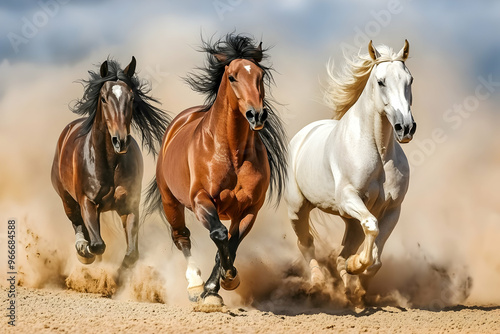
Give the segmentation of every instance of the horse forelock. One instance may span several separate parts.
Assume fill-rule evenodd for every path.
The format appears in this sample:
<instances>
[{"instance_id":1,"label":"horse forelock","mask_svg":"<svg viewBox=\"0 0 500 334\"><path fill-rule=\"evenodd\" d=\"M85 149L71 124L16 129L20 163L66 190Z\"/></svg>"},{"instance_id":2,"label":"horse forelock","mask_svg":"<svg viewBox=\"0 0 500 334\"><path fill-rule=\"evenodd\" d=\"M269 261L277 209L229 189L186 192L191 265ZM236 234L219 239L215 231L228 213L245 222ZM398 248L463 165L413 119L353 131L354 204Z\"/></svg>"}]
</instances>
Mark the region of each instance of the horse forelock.
<instances>
[{"instance_id":1,"label":"horse forelock","mask_svg":"<svg viewBox=\"0 0 500 334\"><path fill-rule=\"evenodd\" d=\"M329 107L333 109L334 119L341 119L346 112L355 104L363 91L374 67L380 63L396 61L404 61L403 56L394 53L393 49L385 45L377 46L377 50L381 55L375 60L372 59L369 54L359 54L351 58L345 57L345 65L339 72L335 73L335 69L333 61L329 61L327 65L327 86L324 91L323 98L325 104Z\"/></svg>"},{"instance_id":2,"label":"horse forelock","mask_svg":"<svg viewBox=\"0 0 500 334\"><path fill-rule=\"evenodd\" d=\"M223 78L226 66L236 59L246 59L254 62L257 66L263 70L263 80L268 90L273 82L272 67L263 65L260 61L267 58L267 49L260 49L257 43L252 37L241 34L230 33L225 36L215 41L211 39L205 40L202 37L202 44L199 51L206 53L207 57L204 66L196 68L197 72L189 73L184 80L194 91L201 93L205 95L205 107L203 111L208 111L216 100L218 91Z\"/></svg>"}]
</instances>

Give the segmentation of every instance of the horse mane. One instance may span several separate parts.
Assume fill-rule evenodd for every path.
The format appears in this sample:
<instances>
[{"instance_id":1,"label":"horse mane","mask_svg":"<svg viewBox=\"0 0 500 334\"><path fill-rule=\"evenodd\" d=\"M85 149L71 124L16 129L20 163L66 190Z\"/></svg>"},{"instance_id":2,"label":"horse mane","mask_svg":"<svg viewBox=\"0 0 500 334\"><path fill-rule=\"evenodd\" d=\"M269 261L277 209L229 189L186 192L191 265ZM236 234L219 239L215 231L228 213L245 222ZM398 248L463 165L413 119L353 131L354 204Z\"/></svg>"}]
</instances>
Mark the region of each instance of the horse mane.
<instances>
[{"instance_id":1,"label":"horse mane","mask_svg":"<svg viewBox=\"0 0 500 334\"><path fill-rule=\"evenodd\" d=\"M383 62L392 61L405 61L402 57L397 55L392 49L385 45L377 46L380 56L374 61L369 54L359 54L350 59L344 55L346 63L340 72L334 74L334 61L328 61L327 68L328 82L324 92L323 99L326 105L333 109L333 119L341 119L344 115L357 101L365 87L372 70L374 66Z\"/></svg>"},{"instance_id":2,"label":"horse mane","mask_svg":"<svg viewBox=\"0 0 500 334\"><path fill-rule=\"evenodd\" d=\"M252 61L263 70L263 80L268 94L272 96L271 87L274 83L272 66L266 67L260 61L268 58L267 49L260 49L252 37L240 34L230 33L224 37L214 41L202 39L202 45L199 51L208 53L204 67L197 67L198 73L189 73L185 80L193 90L206 95L203 112L209 111L216 99L218 91L227 65L232 61L238 59L246 59ZM278 204L283 192L287 168L287 144L286 133L281 119L274 109L272 98L265 97L263 102L268 111L268 118L263 129L257 132L266 149L271 172L269 200L275 193ZM225 61L219 61L215 55L224 55Z\"/></svg>"},{"instance_id":3,"label":"horse mane","mask_svg":"<svg viewBox=\"0 0 500 334\"><path fill-rule=\"evenodd\" d=\"M156 156L159 144L161 144L166 129L172 118L165 112L151 103L159 104L159 100L147 94L151 91L150 84L139 79L135 74L131 77L127 76L117 61L108 58L108 75L103 78L99 72L89 71L89 79L79 81L84 87L84 92L83 97L75 102L74 106L70 107L71 111L79 115L88 116L82 123L79 135L82 136L88 134L92 128L97 111L98 103L100 96L100 91L105 82L120 80L124 82L132 89L134 96L132 123L133 127L141 136L142 146L147 148L148 152Z\"/></svg>"}]
</instances>

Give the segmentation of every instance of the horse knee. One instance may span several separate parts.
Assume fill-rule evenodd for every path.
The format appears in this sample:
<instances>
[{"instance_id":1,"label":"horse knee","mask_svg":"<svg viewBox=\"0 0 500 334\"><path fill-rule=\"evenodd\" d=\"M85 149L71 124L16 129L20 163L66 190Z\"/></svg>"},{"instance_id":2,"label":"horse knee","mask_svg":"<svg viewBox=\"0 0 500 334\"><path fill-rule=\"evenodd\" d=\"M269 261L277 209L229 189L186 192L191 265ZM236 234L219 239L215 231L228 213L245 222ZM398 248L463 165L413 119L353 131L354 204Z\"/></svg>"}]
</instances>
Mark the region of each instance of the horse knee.
<instances>
[{"instance_id":1,"label":"horse knee","mask_svg":"<svg viewBox=\"0 0 500 334\"><path fill-rule=\"evenodd\" d=\"M222 225L221 226L210 231L210 238L216 243L223 242L228 240L228 231L226 227Z\"/></svg>"},{"instance_id":2,"label":"horse knee","mask_svg":"<svg viewBox=\"0 0 500 334\"><path fill-rule=\"evenodd\" d=\"M379 228L377 219L374 217L370 217L361 221L361 225L365 234L368 235L372 235L376 237L379 233Z\"/></svg>"}]
</instances>

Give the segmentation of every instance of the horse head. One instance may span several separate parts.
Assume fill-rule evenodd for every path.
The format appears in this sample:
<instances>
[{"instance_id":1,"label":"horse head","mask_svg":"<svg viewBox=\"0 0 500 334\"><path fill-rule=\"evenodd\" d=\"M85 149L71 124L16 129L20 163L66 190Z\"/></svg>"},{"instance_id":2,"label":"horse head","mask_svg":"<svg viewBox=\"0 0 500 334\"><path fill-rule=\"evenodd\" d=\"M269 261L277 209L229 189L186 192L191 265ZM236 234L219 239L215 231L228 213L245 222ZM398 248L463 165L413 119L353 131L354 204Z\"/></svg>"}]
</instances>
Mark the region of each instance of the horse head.
<instances>
[{"instance_id":1,"label":"horse head","mask_svg":"<svg viewBox=\"0 0 500 334\"><path fill-rule=\"evenodd\" d=\"M102 117L109 133L114 150L118 154L122 154L126 153L130 142L130 126L132 119L134 96L133 90L123 81L118 80L116 81L109 81L105 82L101 89L98 107L101 111ZM124 74L130 78L134 75L136 63L135 57L132 57L132 62L124 69ZM106 60L101 66L100 71L101 78L105 78L108 74L108 65Z\"/></svg>"},{"instance_id":2,"label":"horse head","mask_svg":"<svg viewBox=\"0 0 500 334\"><path fill-rule=\"evenodd\" d=\"M409 43L405 39L405 45L397 55L396 60L392 61L381 61L377 64L372 72L372 77L373 91L376 97L375 99L376 103L384 113L394 129L396 138L401 143L406 143L411 141L416 130L416 124L413 118L411 110L412 98L411 86L413 81L413 77L406 66L404 61L408 58L409 48ZM369 54L372 59L377 62L381 56L370 40L368 48Z\"/></svg>"},{"instance_id":3,"label":"horse head","mask_svg":"<svg viewBox=\"0 0 500 334\"><path fill-rule=\"evenodd\" d=\"M263 128L268 117L268 111L264 104L264 99L265 93L263 76L265 71L257 64L262 60L262 56L261 44L257 49L257 56L252 59L236 59L232 61L226 66L225 71L224 78L228 80L239 110L249 123L252 130L258 131ZM219 54L215 57L220 61L225 61L225 56Z\"/></svg>"}]
</instances>

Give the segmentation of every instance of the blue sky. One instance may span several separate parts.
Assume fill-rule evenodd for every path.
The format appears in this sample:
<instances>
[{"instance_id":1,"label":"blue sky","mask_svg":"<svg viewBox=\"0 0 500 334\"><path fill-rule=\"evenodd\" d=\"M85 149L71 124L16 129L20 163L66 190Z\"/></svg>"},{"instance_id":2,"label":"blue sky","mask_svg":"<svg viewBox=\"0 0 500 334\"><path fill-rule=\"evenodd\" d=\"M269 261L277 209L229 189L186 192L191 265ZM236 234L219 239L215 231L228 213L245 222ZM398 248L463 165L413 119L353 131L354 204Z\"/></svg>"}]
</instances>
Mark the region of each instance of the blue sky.
<instances>
[{"instance_id":1,"label":"blue sky","mask_svg":"<svg viewBox=\"0 0 500 334\"><path fill-rule=\"evenodd\" d=\"M242 0L196 1L153 1L129 2L112 0L108 1L84 1L70 0L14 1L2 1L0 8L0 59L6 59L10 62L25 61L37 63L73 63L86 56L94 49L106 45L113 45L125 42L134 30L151 20L177 18L207 34L222 33L233 30L246 32L272 40L272 44L283 44L310 49L314 53L323 51L342 41L350 41L356 34L356 27L363 31L368 23L377 19L374 14L388 9L392 1L327 1L283 0L270 2ZM496 61L492 55L500 51L500 43L497 37L500 30L500 3L493 1L433 1L401 0L396 2L401 11L391 16L390 24L382 27L383 32L374 37L382 42L390 42L395 39L419 40L430 52L434 49L459 57L476 58L480 64L473 64L473 71L484 72L483 64ZM158 43L168 39L167 34L179 34L187 27L179 26L177 31L156 31ZM25 40L13 48L13 39L19 41L13 34ZM30 27L35 27L34 36L23 34L23 30L31 32ZM498 67L498 61L489 65ZM192 41L196 41L198 36L193 36Z\"/></svg>"}]
</instances>

